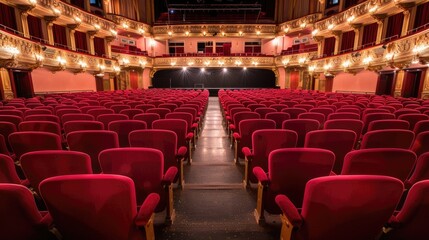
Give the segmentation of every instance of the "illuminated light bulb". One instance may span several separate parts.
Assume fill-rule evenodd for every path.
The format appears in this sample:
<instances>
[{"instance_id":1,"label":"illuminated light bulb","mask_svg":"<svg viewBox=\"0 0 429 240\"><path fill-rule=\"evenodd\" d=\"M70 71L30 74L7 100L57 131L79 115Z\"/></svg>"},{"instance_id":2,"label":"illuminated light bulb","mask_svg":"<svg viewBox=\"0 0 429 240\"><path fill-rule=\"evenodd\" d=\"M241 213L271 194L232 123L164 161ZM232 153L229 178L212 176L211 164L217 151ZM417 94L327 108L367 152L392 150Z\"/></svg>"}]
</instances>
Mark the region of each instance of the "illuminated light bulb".
<instances>
[{"instance_id":1,"label":"illuminated light bulb","mask_svg":"<svg viewBox=\"0 0 429 240\"><path fill-rule=\"evenodd\" d=\"M261 31L257 30L259 31L256 31L256 34L259 35L261 34Z\"/></svg>"},{"instance_id":2,"label":"illuminated light bulb","mask_svg":"<svg viewBox=\"0 0 429 240\"><path fill-rule=\"evenodd\" d=\"M349 23L353 21L355 18L355 16L353 15L351 16L348 18L347 17L347 22L349 22Z\"/></svg>"},{"instance_id":3,"label":"illuminated light bulb","mask_svg":"<svg viewBox=\"0 0 429 240\"><path fill-rule=\"evenodd\" d=\"M227 68L223 68L223 72L227 72Z\"/></svg>"},{"instance_id":4,"label":"illuminated light bulb","mask_svg":"<svg viewBox=\"0 0 429 240\"><path fill-rule=\"evenodd\" d=\"M363 63L366 64L370 64L368 63L372 62L373 58L372 60L372 57L368 56L370 57L365 57L367 58L363 59Z\"/></svg>"},{"instance_id":5,"label":"illuminated light bulb","mask_svg":"<svg viewBox=\"0 0 429 240\"><path fill-rule=\"evenodd\" d=\"M377 7L379 6L375 5L369 9L370 14L371 13L373 13L379 8Z\"/></svg>"},{"instance_id":6,"label":"illuminated light bulb","mask_svg":"<svg viewBox=\"0 0 429 240\"><path fill-rule=\"evenodd\" d=\"M77 23L81 23L82 21L82 19L76 16L74 18Z\"/></svg>"},{"instance_id":7,"label":"illuminated light bulb","mask_svg":"<svg viewBox=\"0 0 429 240\"><path fill-rule=\"evenodd\" d=\"M187 67L183 67L182 70L185 71L187 70Z\"/></svg>"},{"instance_id":8,"label":"illuminated light bulb","mask_svg":"<svg viewBox=\"0 0 429 240\"><path fill-rule=\"evenodd\" d=\"M189 31L186 31L185 34L187 36L189 36Z\"/></svg>"},{"instance_id":9,"label":"illuminated light bulb","mask_svg":"<svg viewBox=\"0 0 429 240\"><path fill-rule=\"evenodd\" d=\"M328 27L329 30L332 30L334 28L334 24L330 24Z\"/></svg>"},{"instance_id":10,"label":"illuminated light bulb","mask_svg":"<svg viewBox=\"0 0 429 240\"><path fill-rule=\"evenodd\" d=\"M317 34L319 31L320 30L316 29L312 31L312 34L313 36Z\"/></svg>"},{"instance_id":11,"label":"illuminated light bulb","mask_svg":"<svg viewBox=\"0 0 429 240\"><path fill-rule=\"evenodd\" d=\"M348 60L347 60L343 62L342 65L345 69L346 68L350 66L351 64L352 63Z\"/></svg>"},{"instance_id":12,"label":"illuminated light bulb","mask_svg":"<svg viewBox=\"0 0 429 240\"><path fill-rule=\"evenodd\" d=\"M95 29L99 30L101 27L99 24L95 24L93 25Z\"/></svg>"}]
</instances>

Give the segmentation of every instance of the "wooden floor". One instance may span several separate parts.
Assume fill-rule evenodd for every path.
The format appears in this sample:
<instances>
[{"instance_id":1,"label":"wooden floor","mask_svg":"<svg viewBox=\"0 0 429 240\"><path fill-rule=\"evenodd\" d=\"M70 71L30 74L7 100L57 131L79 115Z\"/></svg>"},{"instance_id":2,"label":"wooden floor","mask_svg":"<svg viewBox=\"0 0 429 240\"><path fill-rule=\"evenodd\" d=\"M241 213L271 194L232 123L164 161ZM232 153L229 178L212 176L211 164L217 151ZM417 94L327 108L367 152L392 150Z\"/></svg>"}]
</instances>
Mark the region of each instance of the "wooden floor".
<instances>
[{"instance_id":1,"label":"wooden floor","mask_svg":"<svg viewBox=\"0 0 429 240\"><path fill-rule=\"evenodd\" d=\"M197 142L197 147L193 154L193 164L185 166L185 186L184 190L174 189L174 203L176 216L172 225L166 226L161 223L163 219L163 213L157 214L156 239L160 240L179 240L210 239L218 240L225 239L245 239L266 240L279 239L280 229L280 220L278 216L267 216L267 223L263 226L257 224L254 218L253 213L256 203L256 189L247 190L243 188L242 181L244 166L233 164L233 151L230 147L230 142L225 129L222 125L222 115L217 97L210 97L208 107L204 121L204 127Z\"/></svg>"}]
</instances>

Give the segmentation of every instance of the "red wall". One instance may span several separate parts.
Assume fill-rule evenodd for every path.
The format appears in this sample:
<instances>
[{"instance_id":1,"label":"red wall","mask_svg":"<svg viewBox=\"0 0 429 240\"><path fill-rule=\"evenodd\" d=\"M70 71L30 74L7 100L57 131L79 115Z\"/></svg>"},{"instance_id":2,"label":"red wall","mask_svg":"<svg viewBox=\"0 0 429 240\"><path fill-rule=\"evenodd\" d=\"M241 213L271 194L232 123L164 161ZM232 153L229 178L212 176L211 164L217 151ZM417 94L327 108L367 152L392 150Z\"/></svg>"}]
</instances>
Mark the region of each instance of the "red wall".
<instances>
[{"instance_id":1,"label":"red wall","mask_svg":"<svg viewBox=\"0 0 429 240\"><path fill-rule=\"evenodd\" d=\"M89 90L96 91L96 85L94 76L88 73L82 73L76 74L66 71L62 71L54 73L46 69L40 68L32 71L31 76L32 76L34 92L37 94L39 92L62 91L87 91Z\"/></svg>"},{"instance_id":2,"label":"red wall","mask_svg":"<svg viewBox=\"0 0 429 240\"><path fill-rule=\"evenodd\" d=\"M335 76L333 84L332 92L339 91L343 91L366 92L375 92L378 78L378 74L375 72L365 70L356 74L346 73L341 73Z\"/></svg>"}]
</instances>

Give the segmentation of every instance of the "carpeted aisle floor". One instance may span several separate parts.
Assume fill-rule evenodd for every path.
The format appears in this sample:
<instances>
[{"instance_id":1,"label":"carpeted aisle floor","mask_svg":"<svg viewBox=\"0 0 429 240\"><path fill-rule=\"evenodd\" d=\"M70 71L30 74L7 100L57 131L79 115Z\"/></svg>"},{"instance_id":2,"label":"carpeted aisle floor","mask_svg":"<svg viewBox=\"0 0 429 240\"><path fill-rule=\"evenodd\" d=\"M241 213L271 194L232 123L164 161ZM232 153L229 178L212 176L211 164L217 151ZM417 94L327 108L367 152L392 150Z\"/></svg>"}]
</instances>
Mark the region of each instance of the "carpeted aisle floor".
<instances>
[{"instance_id":1,"label":"carpeted aisle floor","mask_svg":"<svg viewBox=\"0 0 429 240\"><path fill-rule=\"evenodd\" d=\"M197 142L197 148L193 151L193 165L185 165L185 186L184 190L174 189L174 202L176 217L171 226L166 226L160 223L155 225L156 231L156 240L194 240L213 239L217 240L226 239L243 239L268 240L279 239L281 225L277 216L268 217L270 223L263 226L258 225L254 219L253 212L256 205L256 189L248 190L243 188L242 181L244 166L233 164L233 151L230 147L230 141L222 124L222 115L217 97L210 97L207 111L205 117L204 127ZM157 222L162 222L163 217L161 212L157 217Z\"/></svg>"}]
</instances>

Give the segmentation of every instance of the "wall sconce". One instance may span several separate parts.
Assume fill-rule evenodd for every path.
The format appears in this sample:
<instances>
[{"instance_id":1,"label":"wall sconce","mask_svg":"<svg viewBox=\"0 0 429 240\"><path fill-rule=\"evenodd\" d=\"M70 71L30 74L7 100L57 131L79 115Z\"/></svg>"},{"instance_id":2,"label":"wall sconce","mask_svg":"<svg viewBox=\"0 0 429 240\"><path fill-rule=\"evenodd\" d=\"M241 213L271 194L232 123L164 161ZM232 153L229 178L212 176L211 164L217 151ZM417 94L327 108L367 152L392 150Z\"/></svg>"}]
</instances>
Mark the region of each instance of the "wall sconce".
<instances>
[{"instance_id":1,"label":"wall sconce","mask_svg":"<svg viewBox=\"0 0 429 240\"><path fill-rule=\"evenodd\" d=\"M307 24L306 22L302 22L300 25L301 28L305 28Z\"/></svg>"},{"instance_id":2,"label":"wall sconce","mask_svg":"<svg viewBox=\"0 0 429 240\"><path fill-rule=\"evenodd\" d=\"M106 67L104 65L100 65L99 63L98 67L101 72L105 72L104 71Z\"/></svg>"},{"instance_id":3,"label":"wall sconce","mask_svg":"<svg viewBox=\"0 0 429 240\"><path fill-rule=\"evenodd\" d=\"M112 29L110 29L110 31L112 35L113 36L117 36L118 32L116 30Z\"/></svg>"},{"instance_id":4,"label":"wall sconce","mask_svg":"<svg viewBox=\"0 0 429 240\"><path fill-rule=\"evenodd\" d=\"M305 63L307 59L305 57L301 57L300 59L299 57L298 63L300 64L304 64Z\"/></svg>"},{"instance_id":5,"label":"wall sconce","mask_svg":"<svg viewBox=\"0 0 429 240\"><path fill-rule=\"evenodd\" d=\"M156 41L154 39L150 39L149 43L152 48L156 45Z\"/></svg>"},{"instance_id":6,"label":"wall sconce","mask_svg":"<svg viewBox=\"0 0 429 240\"><path fill-rule=\"evenodd\" d=\"M143 34L141 35L145 34L145 32L144 28L140 27L138 30L140 34Z\"/></svg>"},{"instance_id":7,"label":"wall sconce","mask_svg":"<svg viewBox=\"0 0 429 240\"><path fill-rule=\"evenodd\" d=\"M251 63L255 66L259 65L258 64L258 62L254 61Z\"/></svg>"},{"instance_id":8,"label":"wall sconce","mask_svg":"<svg viewBox=\"0 0 429 240\"><path fill-rule=\"evenodd\" d=\"M176 64L175 60L174 62L173 60L170 64L171 66L175 66Z\"/></svg>"},{"instance_id":9,"label":"wall sconce","mask_svg":"<svg viewBox=\"0 0 429 240\"><path fill-rule=\"evenodd\" d=\"M413 49L413 53L419 54L428 48L428 46L426 45L420 44L422 45L415 45Z\"/></svg>"},{"instance_id":10,"label":"wall sconce","mask_svg":"<svg viewBox=\"0 0 429 240\"><path fill-rule=\"evenodd\" d=\"M240 37L241 36L243 35L243 31L239 31L238 33Z\"/></svg>"},{"instance_id":11,"label":"wall sconce","mask_svg":"<svg viewBox=\"0 0 429 240\"><path fill-rule=\"evenodd\" d=\"M331 64L325 64L323 68L324 68L325 72L329 71L331 68L332 67Z\"/></svg>"},{"instance_id":12,"label":"wall sconce","mask_svg":"<svg viewBox=\"0 0 429 240\"><path fill-rule=\"evenodd\" d=\"M211 62L210 61L206 61L205 60L204 65L209 66Z\"/></svg>"},{"instance_id":13,"label":"wall sconce","mask_svg":"<svg viewBox=\"0 0 429 240\"><path fill-rule=\"evenodd\" d=\"M189 31L186 31L185 34L187 36L189 36L190 32L189 34Z\"/></svg>"},{"instance_id":14,"label":"wall sconce","mask_svg":"<svg viewBox=\"0 0 429 240\"><path fill-rule=\"evenodd\" d=\"M21 54L20 53L20 50L18 48L11 46L3 46L5 47L1 47L0 50L2 50L6 52L6 53L10 55L10 59L15 59L17 55Z\"/></svg>"},{"instance_id":15,"label":"wall sconce","mask_svg":"<svg viewBox=\"0 0 429 240\"><path fill-rule=\"evenodd\" d=\"M35 67L41 67L43 66L43 62L44 58L41 54L36 54L34 55L35 59L36 62Z\"/></svg>"},{"instance_id":16,"label":"wall sconce","mask_svg":"<svg viewBox=\"0 0 429 240\"><path fill-rule=\"evenodd\" d=\"M373 58L370 56L367 57L363 59L363 64L368 65L373 61Z\"/></svg>"},{"instance_id":17,"label":"wall sconce","mask_svg":"<svg viewBox=\"0 0 429 240\"><path fill-rule=\"evenodd\" d=\"M342 66L345 68L343 69L347 69L351 64L351 61L349 60L345 60L342 64Z\"/></svg>"},{"instance_id":18,"label":"wall sconce","mask_svg":"<svg viewBox=\"0 0 429 240\"><path fill-rule=\"evenodd\" d=\"M59 70L65 70L67 62L65 59L60 56L58 56L57 59Z\"/></svg>"},{"instance_id":19,"label":"wall sconce","mask_svg":"<svg viewBox=\"0 0 429 240\"><path fill-rule=\"evenodd\" d=\"M373 13L377 11L378 7L377 5L371 6L370 4L369 6L369 10L368 11L369 13Z\"/></svg>"},{"instance_id":20,"label":"wall sconce","mask_svg":"<svg viewBox=\"0 0 429 240\"><path fill-rule=\"evenodd\" d=\"M75 15L74 19L77 24L81 24L82 20L80 17L76 16Z\"/></svg>"},{"instance_id":21,"label":"wall sconce","mask_svg":"<svg viewBox=\"0 0 429 240\"><path fill-rule=\"evenodd\" d=\"M318 34L317 33L320 31L318 29L314 29L312 32L313 37L314 36Z\"/></svg>"},{"instance_id":22,"label":"wall sconce","mask_svg":"<svg viewBox=\"0 0 429 240\"><path fill-rule=\"evenodd\" d=\"M189 67L190 66L195 65L193 64L195 63L191 61L187 63Z\"/></svg>"},{"instance_id":23,"label":"wall sconce","mask_svg":"<svg viewBox=\"0 0 429 240\"><path fill-rule=\"evenodd\" d=\"M385 55L385 59L388 61L393 61L394 57L394 54L392 53L388 53Z\"/></svg>"},{"instance_id":24,"label":"wall sconce","mask_svg":"<svg viewBox=\"0 0 429 240\"><path fill-rule=\"evenodd\" d=\"M124 22L123 21L122 26L124 29L128 29L129 27L128 23Z\"/></svg>"},{"instance_id":25,"label":"wall sconce","mask_svg":"<svg viewBox=\"0 0 429 240\"><path fill-rule=\"evenodd\" d=\"M283 33L288 33L290 29L288 26L285 26L283 30L285 32Z\"/></svg>"},{"instance_id":26,"label":"wall sconce","mask_svg":"<svg viewBox=\"0 0 429 240\"><path fill-rule=\"evenodd\" d=\"M57 8L53 7L51 7L52 10L54 15L56 16L60 16L61 14L61 10Z\"/></svg>"},{"instance_id":27,"label":"wall sconce","mask_svg":"<svg viewBox=\"0 0 429 240\"><path fill-rule=\"evenodd\" d=\"M28 2L29 2L31 6L35 6L37 4L37 0L28 0Z\"/></svg>"},{"instance_id":28,"label":"wall sconce","mask_svg":"<svg viewBox=\"0 0 429 240\"><path fill-rule=\"evenodd\" d=\"M93 25L94 27L97 31L101 29L101 26L98 24L96 23Z\"/></svg>"},{"instance_id":29,"label":"wall sconce","mask_svg":"<svg viewBox=\"0 0 429 240\"><path fill-rule=\"evenodd\" d=\"M171 37L173 34L173 32L172 31L168 31L168 35Z\"/></svg>"},{"instance_id":30,"label":"wall sconce","mask_svg":"<svg viewBox=\"0 0 429 240\"><path fill-rule=\"evenodd\" d=\"M226 33L223 31L221 32L222 36L226 36Z\"/></svg>"},{"instance_id":31,"label":"wall sconce","mask_svg":"<svg viewBox=\"0 0 429 240\"><path fill-rule=\"evenodd\" d=\"M328 25L327 29L328 27L328 30L332 30L334 28L334 24L329 24L331 25Z\"/></svg>"},{"instance_id":32,"label":"wall sconce","mask_svg":"<svg viewBox=\"0 0 429 240\"><path fill-rule=\"evenodd\" d=\"M282 60L283 65L286 66L287 66L290 61L290 60L286 58Z\"/></svg>"},{"instance_id":33,"label":"wall sconce","mask_svg":"<svg viewBox=\"0 0 429 240\"><path fill-rule=\"evenodd\" d=\"M146 66L147 62L145 61L140 60L139 63L140 67L144 68Z\"/></svg>"},{"instance_id":34,"label":"wall sconce","mask_svg":"<svg viewBox=\"0 0 429 240\"><path fill-rule=\"evenodd\" d=\"M312 73L314 72L316 67L314 66L309 66L308 69L309 72Z\"/></svg>"},{"instance_id":35,"label":"wall sconce","mask_svg":"<svg viewBox=\"0 0 429 240\"><path fill-rule=\"evenodd\" d=\"M353 15L347 18L347 22L350 23L355 19L355 16Z\"/></svg>"},{"instance_id":36,"label":"wall sconce","mask_svg":"<svg viewBox=\"0 0 429 240\"><path fill-rule=\"evenodd\" d=\"M256 32L257 35L260 35L261 33L260 29L259 31L258 29Z\"/></svg>"},{"instance_id":37,"label":"wall sconce","mask_svg":"<svg viewBox=\"0 0 429 240\"><path fill-rule=\"evenodd\" d=\"M234 62L236 63L235 64L238 66L239 66L243 63L239 60L238 60Z\"/></svg>"},{"instance_id":38,"label":"wall sconce","mask_svg":"<svg viewBox=\"0 0 429 240\"><path fill-rule=\"evenodd\" d=\"M116 75L119 75L121 71L121 68L117 66L113 66L113 69Z\"/></svg>"},{"instance_id":39,"label":"wall sconce","mask_svg":"<svg viewBox=\"0 0 429 240\"><path fill-rule=\"evenodd\" d=\"M224 62L222 61L218 61L218 64L221 66L225 65L224 64Z\"/></svg>"},{"instance_id":40,"label":"wall sconce","mask_svg":"<svg viewBox=\"0 0 429 240\"><path fill-rule=\"evenodd\" d=\"M127 67L129 65L130 61L128 58L122 58L121 62L122 60L122 64L121 65L125 67Z\"/></svg>"}]
</instances>

